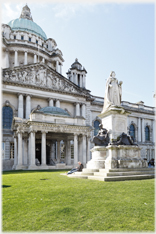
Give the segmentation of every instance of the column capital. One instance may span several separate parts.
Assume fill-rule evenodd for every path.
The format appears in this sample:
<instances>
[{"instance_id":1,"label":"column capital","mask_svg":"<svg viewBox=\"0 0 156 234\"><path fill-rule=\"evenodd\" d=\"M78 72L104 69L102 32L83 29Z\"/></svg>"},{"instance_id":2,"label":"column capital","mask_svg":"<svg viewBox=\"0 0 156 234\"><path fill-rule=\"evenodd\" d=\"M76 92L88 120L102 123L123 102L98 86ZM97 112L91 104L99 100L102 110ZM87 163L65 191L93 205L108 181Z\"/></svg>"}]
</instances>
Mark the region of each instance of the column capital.
<instances>
[{"instance_id":1,"label":"column capital","mask_svg":"<svg viewBox=\"0 0 156 234\"><path fill-rule=\"evenodd\" d=\"M78 135L78 133L74 133L74 137L78 138L79 133Z\"/></svg>"},{"instance_id":2,"label":"column capital","mask_svg":"<svg viewBox=\"0 0 156 234\"><path fill-rule=\"evenodd\" d=\"M27 97L28 96L32 97L34 95L30 94L25 94L23 95Z\"/></svg>"},{"instance_id":3,"label":"column capital","mask_svg":"<svg viewBox=\"0 0 156 234\"><path fill-rule=\"evenodd\" d=\"M36 133L38 131L34 129L30 129L28 132L28 134L32 133Z\"/></svg>"},{"instance_id":4,"label":"column capital","mask_svg":"<svg viewBox=\"0 0 156 234\"><path fill-rule=\"evenodd\" d=\"M53 101L57 99L51 98L47 98L48 101L53 100Z\"/></svg>"},{"instance_id":5,"label":"column capital","mask_svg":"<svg viewBox=\"0 0 156 234\"><path fill-rule=\"evenodd\" d=\"M79 104L80 105L82 103L78 102L75 102L73 103L75 107L77 105Z\"/></svg>"},{"instance_id":6,"label":"column capital","mask_svg":"<svg viewBox=\"0 0 156 234\"><path fill-rule=\"evenodd\" d=\"M44 134L48 133L48 130L41 130L41 133L43 134L46 133Z\"/></svg>"},{"instance_id":7,"label":"column capital","mask_svg":"<svg viewBox=\"0 0 156 234\"><path fill-rule=\"evenodd\" d=\"M17 93L17 96L21 96L20 95L24 96L24 94L22 93Z\"/></svg>"},{"instance_id":8,"label":"column capital","mask_svg":"<svg viewBox=\"0 0 156 234\"><path fill-rule=\"evenodd\" d=\"M20 129L16 131L18 135L19 134L25 133L23 132L25 131Z\"/></svg>"}]
</instances>

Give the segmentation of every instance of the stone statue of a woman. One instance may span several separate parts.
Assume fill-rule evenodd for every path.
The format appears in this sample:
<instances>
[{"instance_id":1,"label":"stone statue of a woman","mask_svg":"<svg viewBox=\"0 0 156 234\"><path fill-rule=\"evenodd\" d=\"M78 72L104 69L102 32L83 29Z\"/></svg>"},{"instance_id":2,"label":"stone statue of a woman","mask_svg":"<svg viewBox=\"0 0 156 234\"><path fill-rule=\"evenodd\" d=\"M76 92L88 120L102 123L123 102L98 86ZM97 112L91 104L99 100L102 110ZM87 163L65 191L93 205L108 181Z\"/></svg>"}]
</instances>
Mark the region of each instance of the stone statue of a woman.
<instances>
[{"instance_id":1,"label":"stone statue of a woman","mask_svg":"<svg viewBox=\"0 0 156 234\"><path fill-rule=\"evenodd\" d=\"M122 86L122 82L121 80L118 84L118 80L115 78L115 74L116 75L114 71L113 70L110 74L110 77L107 79L105 93L104 104L103 111L101 112L105 112L109 107L113 105L116 106L120 106L121 104L122 89L121 84Z\"/></svg>"}]
</instances>

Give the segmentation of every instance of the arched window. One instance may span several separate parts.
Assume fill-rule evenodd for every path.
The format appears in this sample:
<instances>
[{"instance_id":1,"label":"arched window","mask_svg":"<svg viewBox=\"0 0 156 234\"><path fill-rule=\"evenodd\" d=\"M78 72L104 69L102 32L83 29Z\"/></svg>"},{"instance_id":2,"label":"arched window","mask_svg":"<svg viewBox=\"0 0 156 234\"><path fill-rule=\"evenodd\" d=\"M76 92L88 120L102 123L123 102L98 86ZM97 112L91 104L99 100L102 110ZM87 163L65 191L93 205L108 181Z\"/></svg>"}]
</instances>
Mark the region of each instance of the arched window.
<instances>
[{"instance_id":1,"label":"arched window","mask_svg":"<svg viewBox=\"0 0 156 234\"><path fill-rule=\"evenodd\" d=\"M4 106L3 109L2 113L3 111L3 129L11 129L11 127L13 116L13 112L12 108L8 106Z\"/></svg>"},{"instance_id":2,"label":"arched window","mask_svg":"<svg viewBox=\"0 0 156 234\"><path fill-rule=\"evenodd\" d=\"M134 141L135 139L135 128L133 124L130 125L130 129L129 133L130 135L133 139Z\"/></svg>"},{"instance_id":3,"label":"arched window","mask_svg":"<svg viewBox=\"0 0 156 234\"><path fill-rule=\"evenodd\" d=\"M145 139L146 141L150 141L150 131L148 126L146 126L145 131Z\"/></svg>"},{"instance_id":4,"label":"arched window","mask_svg":"<svg viewBox=\"0 0 156 234\"><path fill-rule=\"evenodd\" d=\"M99 130L99 126L100 122L97 120L95 120L94 123L94 136L96 136L97 135Z\"/></svg>"}]
</instances>

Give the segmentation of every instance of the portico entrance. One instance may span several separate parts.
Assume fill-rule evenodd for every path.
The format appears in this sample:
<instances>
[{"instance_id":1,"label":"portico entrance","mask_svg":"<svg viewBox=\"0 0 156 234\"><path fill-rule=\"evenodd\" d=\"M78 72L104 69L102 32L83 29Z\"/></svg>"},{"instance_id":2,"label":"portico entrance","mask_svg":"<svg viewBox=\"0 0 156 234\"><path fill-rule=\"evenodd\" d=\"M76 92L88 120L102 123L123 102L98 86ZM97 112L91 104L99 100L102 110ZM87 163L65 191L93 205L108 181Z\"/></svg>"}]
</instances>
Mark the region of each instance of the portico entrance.
<instances>
[{"instance_id":1,"label":"portico entrance","mask_svg":"<svg viewBox=\"0 0 156 234\"><path fill-rule=\"evenodd\" d=\"M41 157L41 143L36 143L36 157L37 161L36 159L36 165L38 166L42 164ZM50 159L50 146L46 145L46 164L48 165L52 165L52 163Z\"/></svg>"}]
</instances>

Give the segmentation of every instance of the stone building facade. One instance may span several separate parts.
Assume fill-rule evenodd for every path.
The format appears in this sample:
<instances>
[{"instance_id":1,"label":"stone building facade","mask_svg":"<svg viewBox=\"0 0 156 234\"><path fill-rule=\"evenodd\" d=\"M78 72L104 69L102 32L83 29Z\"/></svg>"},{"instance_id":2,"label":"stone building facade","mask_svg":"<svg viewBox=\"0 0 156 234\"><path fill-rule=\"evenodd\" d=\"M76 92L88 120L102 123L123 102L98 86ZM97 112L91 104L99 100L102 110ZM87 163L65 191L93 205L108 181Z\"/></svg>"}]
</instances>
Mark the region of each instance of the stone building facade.
<instances>
[{"instance_id":1,"label":"stone building facade","mask_svg":"<svg viewBox=\"0 0 156 234\"><path fill-rule=\"evenodd\" d=\"M86 86L87 71L76 59L67 72L67 77L62 76L62 68L64 60L61 50L57 48L55 40L47 37L43 30L33 21L29 7L27 5L23 7L20 18L11 21L7 24L2 25L2 89L3 94L2 107L3 134L2 145L3 170L20 169L40 169L63 168L72 168L78 161L82 161L84 165L91 157L90 149L95 145L92 142L92 137L97 133L99 124L101 120L98 116L102 110L105 98L92 95ZM155 139L155 134L154 107L145 106L143 102L133 103L122 101L122 106L131 113L127 119L128 128L126 132L133 136L135 140L142 148L141 153L142 158L147 158L148 161L154 157L155 151L154 145Z\"/></svg>"}]
</instances>

